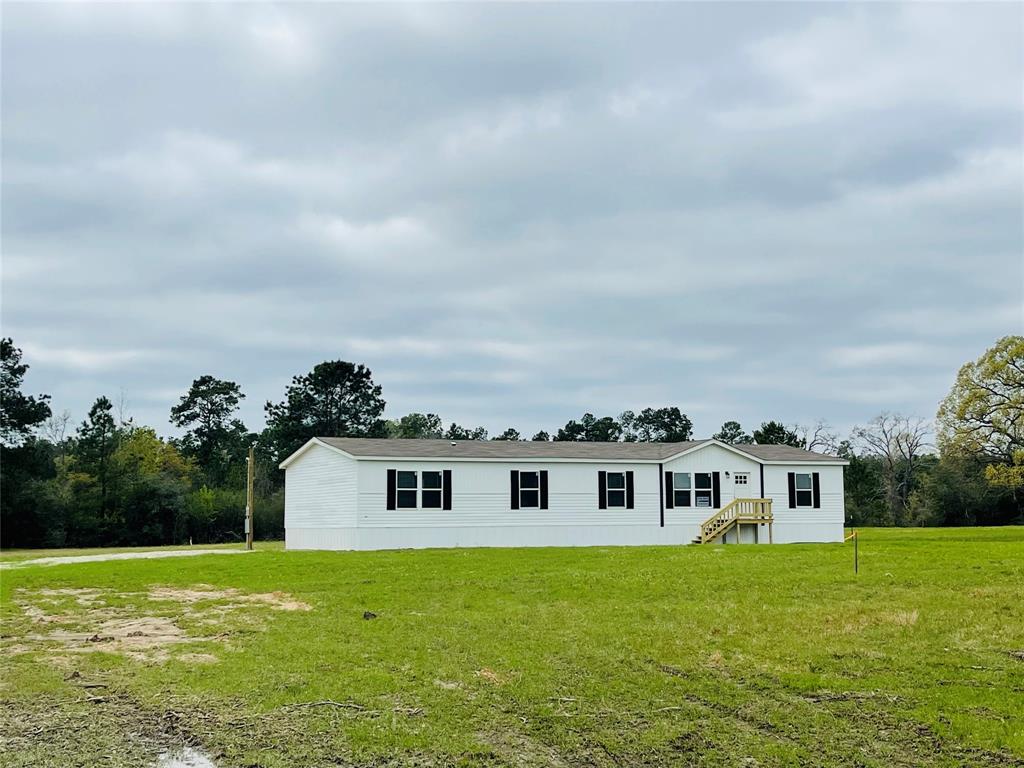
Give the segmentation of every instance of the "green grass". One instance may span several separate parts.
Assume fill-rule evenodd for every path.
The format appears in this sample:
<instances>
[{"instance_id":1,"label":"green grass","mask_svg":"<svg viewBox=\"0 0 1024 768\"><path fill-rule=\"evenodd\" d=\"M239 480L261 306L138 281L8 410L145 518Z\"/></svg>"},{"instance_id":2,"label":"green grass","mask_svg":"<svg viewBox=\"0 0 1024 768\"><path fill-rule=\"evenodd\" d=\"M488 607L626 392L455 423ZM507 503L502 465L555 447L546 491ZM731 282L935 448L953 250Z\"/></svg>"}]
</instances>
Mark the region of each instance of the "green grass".
<instances>
[{"instance_id":1,"label":"green grass","mask_svg":"<svg viewBox=\"0 0 1024 768\"><path fill-rule=\"evenodd\" d=\"M144 765L163 744L199 744L222 766L361 765L1003 766L1024 764L1024 529L862 530L859 575L853 575L853 544L822 545L405 551L370 553L301 553L272 549L248 555L27 567L2 571L3 664L0 685L0 765ZM51 635L64 628L102 634L102 621L144 616L170 622L201 641L165 646L130 659L103 641L67 647ZM241 592L187 603L152 599L151 585L191 587L199 583ZM277 592L309 604L311 611L288 611L243 600L240 594Z\"/></svg>"}]
</instances>

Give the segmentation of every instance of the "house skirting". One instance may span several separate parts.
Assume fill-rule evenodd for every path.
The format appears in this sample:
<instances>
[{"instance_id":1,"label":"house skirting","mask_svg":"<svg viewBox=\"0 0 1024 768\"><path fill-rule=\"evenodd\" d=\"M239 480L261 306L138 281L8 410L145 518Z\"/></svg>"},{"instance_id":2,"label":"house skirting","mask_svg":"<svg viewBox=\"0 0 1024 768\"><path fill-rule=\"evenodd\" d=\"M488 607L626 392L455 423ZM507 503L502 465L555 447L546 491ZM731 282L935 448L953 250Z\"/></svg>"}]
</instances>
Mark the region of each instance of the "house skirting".
<instances>
[{"instance_id":1,"label":"house skirting","mask_svg":"<svg viewBox=\"0 0 1024 768\"><path fill-rule=\"evenodd\" d=\"M351 528L329 527L289 527L286 531L286 548L290 550L375 550L474 547L510 547L671 545L688 544L698 535L699 525L693 524L660 526L656 525L589 525L438 527L407 528L403 527L371 527ZM775 543L798 542L826 542L843 541L843 527L824 524L788 524L775 522L773 539ZM744 530L741 543L753 543L753 530ZM758 538L759 543L767 543L766 531L760 531ZM735 543L735 538L730 535L728 543Z\"/></svg>"}]
</instances>

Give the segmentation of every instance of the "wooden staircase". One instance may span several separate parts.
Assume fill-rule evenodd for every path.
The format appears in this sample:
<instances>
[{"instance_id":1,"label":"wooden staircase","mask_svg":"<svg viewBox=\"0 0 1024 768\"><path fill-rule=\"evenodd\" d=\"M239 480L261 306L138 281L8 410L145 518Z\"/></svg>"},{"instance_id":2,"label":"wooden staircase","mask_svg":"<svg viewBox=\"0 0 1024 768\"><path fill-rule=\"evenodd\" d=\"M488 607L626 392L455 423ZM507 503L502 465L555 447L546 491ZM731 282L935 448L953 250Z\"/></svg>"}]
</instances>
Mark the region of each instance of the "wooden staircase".
<instances>
[{"instance_id":1,"label":"wooden staircase","mask_svg":"<svg viewBox=\"0 0 1024 768\"><path fill-rule=\"evenodd\" d=\"M767 524L769 533L768 543L772 542L772 500L765 498L740 498L732 501L701 524L699 535L693 539L693 544L705 544L714 542L731 530L739 531L741 526L746 524L757 525Z\"/></svg>"}]
</instances>

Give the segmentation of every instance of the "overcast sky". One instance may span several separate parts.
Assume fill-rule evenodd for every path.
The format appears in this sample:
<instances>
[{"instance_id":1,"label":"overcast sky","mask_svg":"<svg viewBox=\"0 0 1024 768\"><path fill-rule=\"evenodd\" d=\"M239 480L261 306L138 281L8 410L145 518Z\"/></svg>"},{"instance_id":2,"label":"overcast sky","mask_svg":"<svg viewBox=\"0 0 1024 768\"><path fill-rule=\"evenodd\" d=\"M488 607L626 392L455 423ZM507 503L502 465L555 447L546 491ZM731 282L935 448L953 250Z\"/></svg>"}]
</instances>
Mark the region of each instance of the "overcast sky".
<instances>
[{"instance_id":1,"label":"overcast sky","mask_svg":"<svg viewBox=\"0 0 1024 768\"><path fill-rule=\"evenodd\" d=\"M679 405L706 437L725 420L807 422L824 417L843 430L886 409L932 417L960 365L1023 324L1022 5L760 5L351 6L5 5L3 11L3 326L32 365L27 384L81 421L95 396L125 394L134 419L169 434L168 411L196 376L209 374L238 381L247 395L242 417L257 429L266 399L281 400L289 378L328 358L366 363L383 389L390 417L419 410L492 431L552 429L589 410L601 416L646 406Z\"/></svg>"}]
</instances>

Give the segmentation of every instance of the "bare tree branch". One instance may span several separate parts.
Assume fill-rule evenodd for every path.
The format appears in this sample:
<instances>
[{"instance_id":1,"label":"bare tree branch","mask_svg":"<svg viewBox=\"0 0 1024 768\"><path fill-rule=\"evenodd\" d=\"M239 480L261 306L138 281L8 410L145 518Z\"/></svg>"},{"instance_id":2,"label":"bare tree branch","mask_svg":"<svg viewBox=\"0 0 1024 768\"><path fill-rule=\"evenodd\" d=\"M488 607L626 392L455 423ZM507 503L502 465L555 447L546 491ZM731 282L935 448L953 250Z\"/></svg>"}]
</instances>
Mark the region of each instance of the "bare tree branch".
<instances>
[{"instance_id":1,"label":"bare tree branch","mask_svg":"<svg viewBox=\"0 0 1024 768\"><path fill-rule=\"evenodd\" d=\"M898 414L882 413L865 426L853 429L853 438L867 454L876 456L882 460L883 478L886 491L886 500L894 521L898 526L906 522L910 496L921 458L930 446L931 423L919 417L909 417Z\"/></svg>"}]
</instances>

